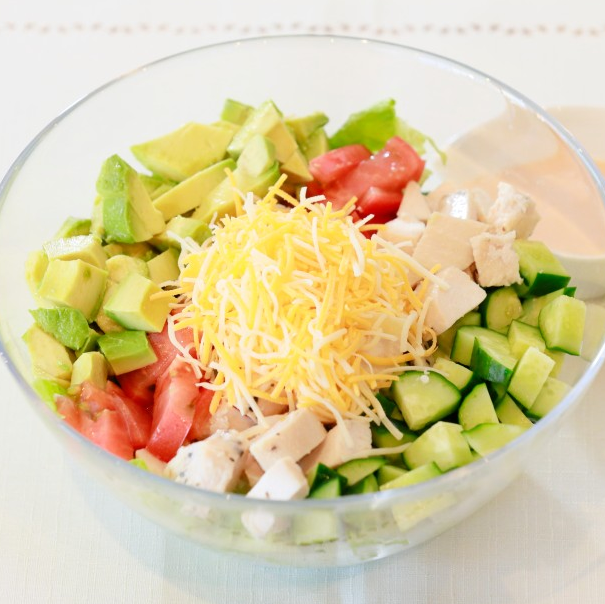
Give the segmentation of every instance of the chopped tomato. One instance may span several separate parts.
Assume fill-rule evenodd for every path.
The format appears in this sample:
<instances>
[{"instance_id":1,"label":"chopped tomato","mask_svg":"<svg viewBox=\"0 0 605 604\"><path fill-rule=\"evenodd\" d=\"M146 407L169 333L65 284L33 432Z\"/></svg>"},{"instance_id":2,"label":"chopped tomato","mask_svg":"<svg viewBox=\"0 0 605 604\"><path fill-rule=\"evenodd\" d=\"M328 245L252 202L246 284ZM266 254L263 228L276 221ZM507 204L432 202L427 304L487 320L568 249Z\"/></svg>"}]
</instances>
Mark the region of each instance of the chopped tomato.
<instances>
[{"instance_id":1,"label":"chopped tomato","mask_svg":"<svg viewBox=\"0 0 605 604\"><path fill-rule=\"evenodd\" d=\"M132 445L136 449L145 447L149 439L151 430L151 414L145 409L127 397L123 391L116 385L112 382L108 380L106 388L107 393L112 397L116 409L121 415L125 422Z\"/></svg>"},{"instance_id":2,"label":"chopped tomato","mask_svg":"<svg viewBox=\"0 0 605 604\"><path fill-rule=\"evenodd\" d=\"M134 454L134 448L131 443L126 425L122 417L119 412L108 409L103 409L94 419L82 412L81 419L81 433L94 443L106 450L124 459L129 460L133 458Z\"/></svg>"},{"instance_id":3,"label":"chopped tomato","mask_svg":"<svg viewBox=\"0 0 605 604\"><path fill-rule=\"evenodd\" d=\"M63 416L64 421L77 430L80 431L81 421L80 416L81 412L72 398L60 395L56 397L55 402L58 413Z\"/></svg>"},{"instance_id":4,"label":"chopped tomato","mask_svg":"<svg viewBox=\"0 0 605 604\"><path fill-rule=\"evenodd\" d=\"M353 144L334 149L312 159L309 163L309 170L315 179L322 185L326 185L341 179L362 161L370 157L371 153L366 147L360 144Z\"/></svg>"},{"instance_id":5,"label":"chopped tomato","mask_svg":"<svg viewBox=\"0 0 605 604\"><path fill-rule=\"evenodd\" d=\"M186 437L188 441L196 441L201 440L209 436L210 404L213 398L214 392L202 387L199 390L199 394L194 403L195 408L192 425Z\"/></svg>"},{"instance_id":6,"label":"chopped tomato","mask_svg":"<svg viewBox=\"0 0 605 604\"><path fill-rule=\"evenodd\" d=\"M195 411L195 402L200 392L196 384L197 380L191 367L178 356L158 381L155 389L151 434L147 447L148 451L163 461L169 461L183 443L192 425Z\"/></svg>"},{"instance_id":7,"label":"chopped tomato","mask_svg":"<svg viewBox=\"0 0 605 604\"><path fill-rule=\"evenodd\" d=\"M396 213L402 201L402 192L386 190L372 185L361 198L356 206L361 215L365 216L372 214L377 217L390 217Z\"/></svg>"},{"instance_id":8,"label":"chopped tomato","mask_svg":"<svg viewBox=\"0 0 605 604\"><path fill-rule=\"evenodd\" d=\"M153 388L158 380L165 372L174 359L178 351L169 339L167 323L161 333L148 333L148 338L157 358L156 362L142 368L116 376L123 390L130 399L144 406L150 406L153 402ZM176 332L177 340L185 347L193 341L192 329L184 329Z\"/></svg>"},{"instance_id":9,"label":"chopped tomato","mask_svg":"<svg viewBox=\"0 0 605 604\"><path fill-rule=\"evenodd\" d=\"M79 401L84 410L88 411L90 415L94 416L107 409L110 410L116 410L115 400L111 395L104 390L99 388L89 381L82 382Z\"/></svg>"}]
</instances>

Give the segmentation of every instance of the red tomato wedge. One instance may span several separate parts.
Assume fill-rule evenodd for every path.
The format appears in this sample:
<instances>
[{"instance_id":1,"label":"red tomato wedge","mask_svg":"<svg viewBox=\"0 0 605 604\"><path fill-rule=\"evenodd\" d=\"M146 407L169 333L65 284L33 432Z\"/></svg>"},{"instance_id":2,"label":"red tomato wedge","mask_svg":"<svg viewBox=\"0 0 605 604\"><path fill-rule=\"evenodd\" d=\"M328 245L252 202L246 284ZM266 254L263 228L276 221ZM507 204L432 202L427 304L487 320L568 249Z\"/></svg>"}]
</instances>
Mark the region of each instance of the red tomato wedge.
<instances>
[{"instance_id":1,"label":"red tomato wedge","mask_svg":"<svg viewBox=\"0 0 605 604\"><path fill-rule=\"evenodd\" d=\"M169 339L167 323L161 333L148 333L148 338L157 358L156 362L140 369L117 376L118 382L127 396L132 400L144 406L150 406L153 402L153 388L159 379L165 372L174 359L178 351ZM194 341L191 328L175 331L178 340L184 347Z\"/></svg>"},{"instance_id":2,"label":"red tomato wedge","mask_svg":"<svg viewBox=\"0 0 605 604\"><path fill-rule=\"evenodd\" d=\"M210 404L213 398L214 392L205 388L201 387L194 404L195 408L192 424L186 438L187 440L192 442L202 440L210 435L209 426L209 421L211 416L210 411Z\"/></svg>"},{"instance_id":3,"label":"red tomato wedge","mask_svg":"<svg viewBox=\"0 0 605 604\"><path fill-rule=\"evenodd\" d=\"M147 447L148 451L163 461L169 461L184 442L192 426L195 410L195 401L200 393L196 384L197 380L192 368L178 356L158 381L155 389L151 434Z\"/></svg>"},{"instance_id":4,"label":"red tomato wedge","mask_svg":"<svg viewBox=\"0 0 605 604\"><path fill-rule=\"evenodd\" d=\"M326 185L341 179L361 162L371 156L370 151L364 146L360 144L353 144L334 149L312 159L309 163L309 170L315 179L322 185Z\"/></svg>"},{"instance_id":5,"label":"red tomato wedge","mask_svg":"<svg viewBox=\"0 0 605 604\"><path fill-rule=\"evenodd\" d=\"M79 401L83 409L88 412L91 416L95 416L105 410L116 410L115 400L109 393L104 390L99 388L89 381L84 381L81 386Z\"/></svg>"},{"instance_id":6,"label":"red tomato wedge","mask_svg":"<svg viewBox=\"0 0 605 604\"><path fill-rule=\"evenodd\" d=\"M372 185L359 200L356 207L360 214L364 216L372 214L379 219L372 222L379 222L381 217L386 217L388 221L392 215L396 214L402 200L402 192L386 190Z\"/></svg>"},{"instance_id":7,"label":"red tomato wedge","mask_svg":"<svg viewBox=\"0 0 605 604\"><path fill-rule=\"evenodd\" d=\"M55 402L58 413L63 416L64 421L77 430L80 431L81 423L81 412L74 401L74 400L67 396L56 396Z\"/></svg>"},{"instance_id":8,"label":"red tomato wedge","mask_svg":"<svg viewBox=\"0 0 605 604\"><path fill-rule=\"evenodd\" d=\"M106 388L107 392L113 399L116 410L120 413L125 422L132 445L136 449L145 447L149 439L151 431L151 414L145 409L127 397L123 391L116 385L108 380Z\"/></svg>"},{"instance_id":9,"label":"red tomato wedge","mask_svg":"<svg viewBox=\"0 0 605 604\"><path fill-rule=\"evenodd\" d=\"M129 439L128 430L124 421L119 412L107 409L103 409L94 420L83 412L81 415L81 430L82 434L94 443L111 453L126 460L132 459L134 455L134 448Z\"/></svg>"}]
</instances>

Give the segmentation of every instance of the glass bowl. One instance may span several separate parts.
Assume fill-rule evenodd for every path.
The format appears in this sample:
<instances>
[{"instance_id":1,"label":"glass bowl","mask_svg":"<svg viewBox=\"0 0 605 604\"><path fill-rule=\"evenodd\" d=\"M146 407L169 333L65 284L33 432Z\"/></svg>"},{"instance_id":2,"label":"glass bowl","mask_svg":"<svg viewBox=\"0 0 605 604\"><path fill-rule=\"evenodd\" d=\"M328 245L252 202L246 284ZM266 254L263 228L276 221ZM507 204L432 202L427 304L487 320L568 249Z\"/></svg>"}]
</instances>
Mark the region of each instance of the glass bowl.
<instances>
[{"instance_id":1,"label":"glass bowl","mask_svg":"<svg viewBox=\"0 0 605 604\"><path fill-rule=\"evenodd\" d=\"M223 495L183 486L144 471L97 448L64 423L37 396L30 385L29 359L21 337L31 321L28 309L34 307L24 279L25 256L52 236L67 215L90 216L96 178L103 160L115 152L130 160L129 145L170 131L191 120L211 123L219 114L227 96L255 105L270 98L286 112L301 115L320 109L330 116L335 129L349 114L385 98L397 99L398 113L418 129L431 135L442 148L496 119L502 123L507 136L486 136L480 145L466 149L477 169L490 173L490 157L496 150L500 161L515 166L521 156L540 155L553 143L561 148L602 204L605 200L605 185L587 154L569 134L535 104L503 84L462 64L412 48L362 39L315 36L295 36L243 40L193 50L156 62L119 78L77 102L39 134L17 159L0 186L0 326L2 353L31 406L74 459L125 502L160 525L207 548L248 555L271 563L307 566L349 565L401 552L432 538L466 518L508 485L548 438L552 437L596 375L605 355L601 340L592 359L570 358L563 370L572 387L566 398L544 419L509 445L481 460L422 484L401 489L336 499L284 502L251 500L239 495ZM280 528L263 539L252 537L242 525L242 514L273 515ZM604 241L605 225L599 226Z\"/></svg>"}]
</instances>

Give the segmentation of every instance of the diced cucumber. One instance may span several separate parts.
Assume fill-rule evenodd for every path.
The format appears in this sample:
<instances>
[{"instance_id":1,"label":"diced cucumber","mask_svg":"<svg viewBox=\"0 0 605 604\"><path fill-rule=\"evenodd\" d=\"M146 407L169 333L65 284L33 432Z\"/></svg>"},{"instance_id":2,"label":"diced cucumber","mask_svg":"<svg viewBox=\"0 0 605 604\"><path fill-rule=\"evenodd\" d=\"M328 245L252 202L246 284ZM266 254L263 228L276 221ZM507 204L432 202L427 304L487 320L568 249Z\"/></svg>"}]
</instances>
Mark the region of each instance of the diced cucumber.
<instances>
[{"instance_id":1,"label":"diced cucumber","mask_svg":"<svg viewBox=\"0 0 605 604\"><path fill-rule=\"evenodd\" d=\"M455 337L452 349L451 360L468 367L471 365L472 356L475 340L480 339L486 342L490 342L504 346L503 342L507 339L505 335L499 333L481 326L463 326L458 331Z\"/></svg>"},{"instance_id":2,"label":"diced cucumber","mask_svg":"<svg viewBox=\"0 0 605 604\"><path fill-rule=\"evenodd\" d=\"M308 497L311 499L327 499L340 497L342 495L343 487L343 482L339 476L332 478L321 484L311 491Z\"/></svg>"},{"instance_id":3,"label":"diced cucumber","mask_svg":"<svg viewBox=\"0 0 605 604\"><path fill-rule=\"evenodd\" d=\"M462 426L453 423L440 421L432 426L415 440L403 453L404 460L410 470L434 461L441 471L445 472L453 468L461 466L471 462L472 458L469 445L462 435Z\"/></svg>"},{"instance_id":4,"label":"diced cucumber","mask_svg":"<svg viewBox=\"0 0 605 604\"><path fill-rule=\"evenodd\" d=\"M540 313L539 320L539 327L548 348L562 351L572 355L580 355L584 331L586 312L586 306L584 302L578 299L567 296L560 296L545 306Z\"/></svg>"},{"instance_id":5,"label":"diced cucumber","mask_svg":"<svg viewBox=\"0 0 605 604\"><path fill-rule=\"evenodd\" d=\"M484 326L500 333L506 334L512 321L518 318L522 313L522 307L521 302L514 288L509 286L498 288L490 292L484 301L481 305L481 312Z\"/></svg>"},{"instance_id":6,"label":"diced cucumber","mask_svg":"<svg viewBox=\"0 0 605 604\"><path fill-rule=\"evenodd\" d=\"M558 405L570 389L569 385L555 378L548 377L544 385L530 409L529 413L538 419L543 417L549 413L552 409Z\"/></svg>"},{"instance_id":7,"label":"diced cucumber","mask_svg":"<svg viewBox=\"0 0 605 604\"><path fill-rule=\"evenodd\" d=\"M442 351L449 355L451 352L454 339L459 328L465 326L481 326L481 314L477 311L471 311L459 319L449 328L438 336L438 350Z\"/></svg>"},{"instance_id":8,"label":"diced cucumber","mask_svg":"<svg viewBox=\"0 0 605 604\"><path fill-rule=\"evenodd\" d=\"M525 352L530 346L535 348L544 353L546 345L538 328L534 326L518 321L512 321L507 335L511 352L518 359L522 357Z\"/></svg>"},{"instance_id":9,"label":"diced cucumber","mask_svg":"<svg viewBox=\"0 0 605 604\"><path fill-rule=\"evenodd\" d=\"M517 425L494 423L484 423L476 426L470 430L462 432L463 436L467 441L474 451L483 457L501 448L522 434L527 428Z\"/></svg>"},{"instance_id":10,"label":"diced cucumber","mask_svg":"<svg viewBox=\"0 0 605 604\"><path fill-rule=\"evenodd\" d=\"M488 339L480 337L476 338L472 354L470 367L474 374L484 380L504 384L508 383L516 364L517 360L511 353L507 337L496 332L491 332L494 336L498 335L502 338L491 337Z\"/></svg>"},{"instance_id":11,"label":"diced cucumber","mask_svg":"<svg viewBox=\"0 0 605 604\"><path fill-rule=\"evenodd\" d=\"M513 243L513 247L519 257L519 269L524 282L518 289L524 297L529 295L540 296L565 287L571 278L563 266L544 243L539 241L518 240Z\"/></svg>"},{"instance_id":12,"label":"diced cucumber","mask_svg":"<svg viewBox=\"0 0 605 604\"><path fill-rule=\"evenodd\" d=\"M582 358L588 361L592 361L596 357L605 336L605 308L603 305L594 303L586 303L586 314L585 325L581 353Z\"/></svg>"},{"instance_id":13,"label":"diced cucumber","mask_svg":"<svg viewBox=\"0 0 605 604\"><path fill-rule=\"evenodd\" d=\"M379 488L376 476L374 474L370 474L354 485L346 490L346 494L364 494L368 493L377 492Z\"/></svg>"},{"instance_id":14,"label":"diced cucumber","mask_svg":"<svg viewBox=\"0 0 605 604\"><path fill-rule=\"evenodd\" d=\"M537 327L539 318L540 311L550 302L556 298L564 294L564 289L559 289L543 296L531 297L524 300L522 306L523 311L518 320L525 324L531 325Z\"/></svg>"},{"instance_id":15,"label":"diced cucumber","mask_svg":"<svg viewBox=\"0 0 605 604\"><path fill-rule=\"evenodd\" d=\"M414 370L404 372L391 386L391 392L407 424L411 430L420 430L452 413L457 409L461 397L460 392L452 383L439 373Z\"/></svg>"},{"instance_id":16,"label":"diced cucumber","mask_svg":"<svg viewBox=\"0 0 605 604\"><path fill-rule=\"evenodd\" d=\"M377 472L377 481L380 486L391 481L399 477L408 472L408 470L390 464L386 464L380 468Z\"/></svg>"},{"instance_id":17,"label":"diced cucumber","mask_svg":"<svg viewBox=\"0 0 605 604\"><path fill-rule=\"evenodd\" d=\"M465 397L460 406L458 413L458 419L460 424L464 430L469 430L482 423L498 423L498 418L486 384L482 383L474 387L470 393Z\"/></svg>"},{"instance_id":18,"label":"diced cucumber","mask_svg":"<svg viewBox=\"0 0 605 604\"><path fill-rule=\"evenodd\" d=\"M417 437L415 433L408 429L402 421L392 420L393 425L402 433L402 438L398 439L393 436L384 425L371 424L372 444L373 448L390 448L399 446L406 443L414 441ZM397 453L384 456L392 463L402 463L401 453Z\"/></svg>"},{"instance_id":19,"label":"diced cucumber","mask_svg":"<svg viewBox=\"0 0 605 604\"><path fill-rule=\"evenodd\" d=\"M517 402L526 408L530 408L533 404L552 370L556 362L533 346L529 346L517 364L514 371L508 386L508 392Z\"/></svg>"},{"instance_id":20,"label":"diced cucumber","mask_svg":"<svg viewBox=\"0 0 605 604\"><path fill-rule=\"evenodd\" d=\"M424 465L419 466L412 470L403 474L396 478L388 482L383 484L379 487L381 491L408 486L422 482L438 476L443 473L435 462L430 462Z\"/></svg>"},{"instance_id":21,"label":"diced cucumber","mask_svg":"<svg viewBox=\"0 0 605 604\"><path fill-rule=\"evenodd\" d=\"M346 480L343 476L339 475L336 471L321 463L316 463L307 474L307 479L311 492L326 483L335 478L340 478L343 487L346 486Z\"/></svg>"},{"instance_id":22,"label":"diced cucumber","mask_svg":"<svg viewBox=\"0 0 605 604\"><path fill-rule=\"evenodd\" d=\"M474 375L469 369L447 358L439 357L433 365L433 368L441 373L462 392L469 390L472 387Z\"/></svg>"},{"instance_id":23,"label":"diced cucumber","mask_svg":"<svg viewBox=\"0 0 605 604\"><path fill-rule=\"evenodd\" d=\"M316 543L323 543L333 541L338 539L338 521L336 516L331 510L310 510L300 515L296 516L293 522L293 532L294 542L298 545L308 545Z\"/></svg>"},{"instance_id":24,"label":"diced cucumber","mask_svg":"<svg viewBox=\"0 0 605 604\"><path fill-rule=\"evenodd\" d=\"M376 397L380 403L386 415L391 419L402 420L403 418L401 414L399 409L394 401L390 398L384 394L380 392L376 394Z\"/></svg>"},{"instance_id":25,"label":"diced cucumber","mask_svg":"<svg viewBox=\"0 0 605 604\"><path fill-rule=\"evenodd\" d=\"M376 456L372 457L351 460L341 465L336 469L337 473L345 478L349 486L353 486L368 476L374 473L381 467L387 463L386 457Z\"/></svg>"},{"instance_id":26,"label":"diced cucumber","mask_svg":"<svg viewBox=\"0 0 605 604\"><path fill-rule=\"evenodd\" d=\"M506 393L496 404L495 407L496 413L501 423L515 425L526 428L529 428L533 425L531 421L517 405L513 399Z\"/></svg>"}]
</instances>

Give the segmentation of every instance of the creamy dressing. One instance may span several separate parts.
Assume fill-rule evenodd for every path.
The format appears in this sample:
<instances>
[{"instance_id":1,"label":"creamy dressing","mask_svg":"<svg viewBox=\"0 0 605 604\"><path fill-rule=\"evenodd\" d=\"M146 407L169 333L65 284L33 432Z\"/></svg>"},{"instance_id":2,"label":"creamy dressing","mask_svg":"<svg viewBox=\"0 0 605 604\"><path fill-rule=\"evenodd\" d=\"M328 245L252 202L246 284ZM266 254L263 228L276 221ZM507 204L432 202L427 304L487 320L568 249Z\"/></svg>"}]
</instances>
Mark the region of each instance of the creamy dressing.
<instances>
[{"instance_id":1,"label":"creamy dressing","mask_svg":"<svg viewBox=\"0 0 605 604\"><path fill-rule=\"evenodd\" d=\"M498 181L506 181L533 198L536 202L541 219L534 233L535 238L545 241L554 251L592 256L605 254L605 209L596 184L581 163L548 126L518 108L512 108L506 115L484 124L456 140L448 150L448 163L443 176L461 186L479 186L494 196ZM605 158L596 159L597 166L605 175Z\"/></svg>"}]
</instances>

